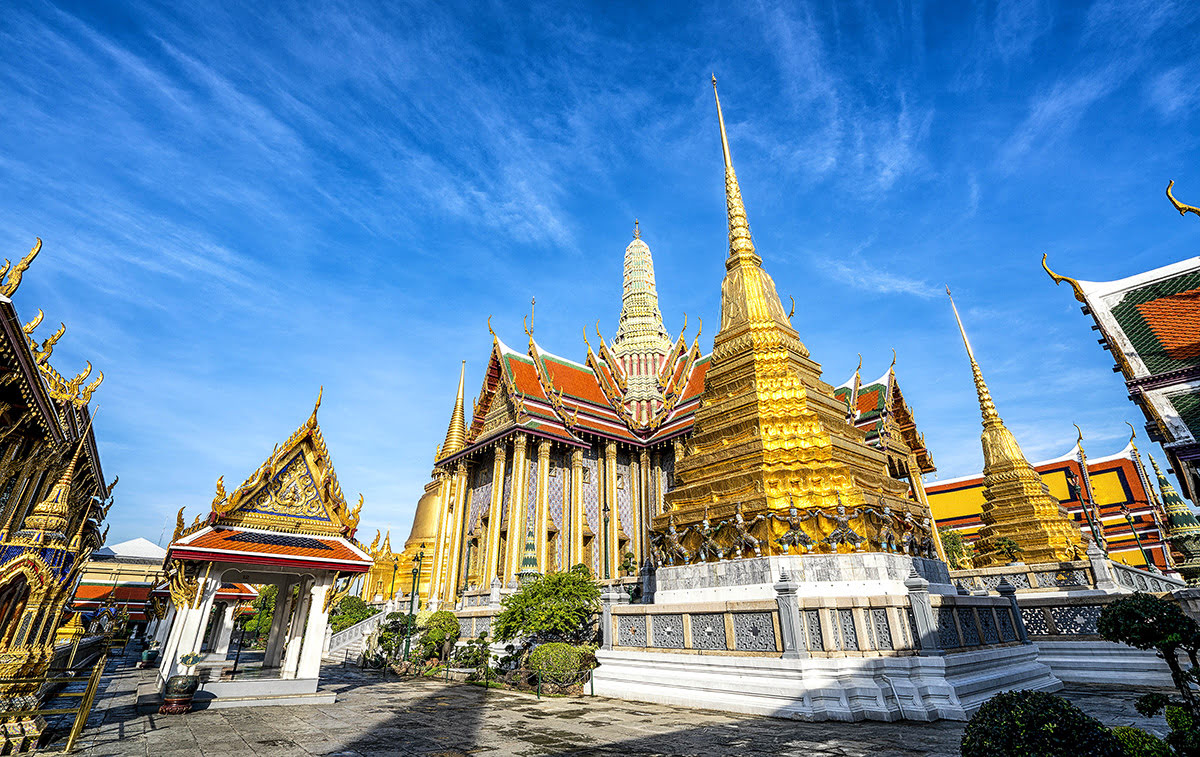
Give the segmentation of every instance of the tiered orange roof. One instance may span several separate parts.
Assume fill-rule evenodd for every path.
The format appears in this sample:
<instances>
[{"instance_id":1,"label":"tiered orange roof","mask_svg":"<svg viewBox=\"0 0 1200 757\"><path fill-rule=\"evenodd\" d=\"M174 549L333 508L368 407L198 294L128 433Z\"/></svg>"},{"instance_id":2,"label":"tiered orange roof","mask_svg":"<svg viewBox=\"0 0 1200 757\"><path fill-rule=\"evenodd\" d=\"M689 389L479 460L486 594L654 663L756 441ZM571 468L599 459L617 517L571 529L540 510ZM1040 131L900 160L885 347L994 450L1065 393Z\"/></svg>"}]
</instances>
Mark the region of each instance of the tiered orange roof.
<instances>
[{"instance_id":1,"label":"tiered orange roof","mask_svg":"<svg viewBox=\"0 0 1200 757\"><path fill-rule=\"evenodd\" d=\"M689 349L681 336L660 377L665 401L657 416L644 424L631 417L621 399L624 374L603 343L598 355L589 348L586 365L543 351L530 336L528 352L522 354L495 338L479 399L475 403L472 423L467 433L467 445L438 462L448 462L502 436L521 430L581 447L589 446L583 435L599 436L638 446L652 445L686 432L691 426L692 416L703 388L709 357L701 356L695 343ZM508 421L485 430L485 420L498 398L509 405L512 414Z\"/></svg>"}]
</instances>

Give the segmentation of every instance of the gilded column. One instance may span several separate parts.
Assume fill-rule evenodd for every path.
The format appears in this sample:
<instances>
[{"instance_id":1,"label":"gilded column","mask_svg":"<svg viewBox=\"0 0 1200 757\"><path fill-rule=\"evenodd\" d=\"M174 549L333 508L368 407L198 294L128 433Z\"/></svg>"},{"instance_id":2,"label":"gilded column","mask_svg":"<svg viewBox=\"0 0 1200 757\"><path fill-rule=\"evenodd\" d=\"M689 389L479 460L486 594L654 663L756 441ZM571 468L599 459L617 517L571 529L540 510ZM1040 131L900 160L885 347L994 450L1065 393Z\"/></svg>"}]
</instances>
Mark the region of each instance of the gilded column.
<instances>
[{"instance_id":1,"label":"gilded column","mask_svg":"<svg viewBox=\"0 0 1200 757\"><path fill-rule=\"evenodd\" d=\"M449 519L449 530L447 548L447 563L442 592L445 601L453 605L457 597L457 589L462 571L462 538L466 525L465 521L470 507L468 482L469 478L468 464L461 462L456 466L454 476L450 483L451 493L448 498L452 513Z\"/></svg>"},{"instance_id":2,"label":"gilded column","mask_svg":"<svg viewBox=\"0 0 1200 757\"><path fill-rule=\"evenodd\" d=\"M491 499L489 504L486 559L484 563L483 582L484 587L490 585L493 579L502 573L499 551L500 527L502 518L501 509L503 502L503 490L505 465L507 454L507 448L504 441L494 445L494 457Z\"/></svg>"},{"instance_id":3,"label":"gilded column","mask_svg":"<svg viewBox=\"0 0 1200 757\"><path fill-rule=\"evenodd\" d=\"M503 558L504 574L502 579L506 586L516 578L524 551L526 536L525 522L527 508L531 503L526 503L527 479L527 449L528 439L525 434L518 434L515 439L511 481L510 506L506 543L507 553Z\"/></svg>"},{"instance_id":4,"label":"gilded column","mask_svg":"<svg viewBox=\"0 0 1200 757\"><path fill-rule=\"evenodd\" d=\"M909 453L906 462L910 484L917 500L922 506L931 526L932 536L938 557L944 562L948 562L937 527L937 523L934 517L925 492L921 475L921 471L914 453Z\"/></svg>"},{"instance_id":5,"label":"gilded column","mask_svg":"<svg viewBox=\"0 0 1200 757\"><path fill-rule=\"evenodd\" d=\"M582 499L582 486L583 454L581 449L577 448L572 451L571 460L569 498L570 508L568 551L569 556L565 561L568 568L583 562L584 510Z\"/></svg>"},{"instance_id":6,"label":"gilded column","mask_svg":"<svg viewBox=\"0 0 1200 757\"><path fill-rule=\"evenodd\" d=\"M549 563L549 502L550 442L544 439L539 439L537 449L537 481L535 530L537 541L537 558L539 571L546 574Z\"/></svg>"},{"instance_id":7,"label":"gilded column","mask_svg":"<svg viewBox=\"0 0 1200 757\"><path fill-rule=\"evenodd\" d=\"M617 556L618 546L619 522L620 518L617 500L616 463L617 450L616 442L608 441L605 446L603 488L603 500L609 511L608 531L606 535L607 541L607 577L615 578L617 574L617 567L620 561Z\"/></svg>"},{"instance_id":8,"label":"gilded column","mask_svg":"<svg viewBox=\"0 0 1200 757\"><path fill-rule=\"evenodd\" d=\"M435 598L441 597L445 576L448 571L449 553L448 545L453 516L452 489L450 478L446 472L440 469L435 469L435 477L438 483L438 525L433 545L430 597Z\"/></svg>"},{"instance_id":9,"label":"gilded column","mask_svg":"<svg viewBox=\"0 0 1200 757\"><path fill-rule=\"evenodd\" d=\"M639 485L638 513L639 525L637 539L638 544L637 555L639 567L647 558L650 550L648 527L653 515L650 505L652 501L651 486L651 470L650 455L648 450L642 448L639 458Z\"/></svg>"}]
</instances>

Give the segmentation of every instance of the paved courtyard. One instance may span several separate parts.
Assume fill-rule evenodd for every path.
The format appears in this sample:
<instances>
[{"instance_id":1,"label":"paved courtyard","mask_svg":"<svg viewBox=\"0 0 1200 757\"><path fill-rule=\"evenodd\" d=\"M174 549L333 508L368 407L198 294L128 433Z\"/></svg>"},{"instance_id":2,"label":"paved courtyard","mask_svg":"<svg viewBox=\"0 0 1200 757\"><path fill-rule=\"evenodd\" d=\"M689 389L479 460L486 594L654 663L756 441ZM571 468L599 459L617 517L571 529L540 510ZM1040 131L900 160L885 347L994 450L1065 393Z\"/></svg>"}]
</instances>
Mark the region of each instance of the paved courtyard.
<instances>
[{"instance_id":1,"label":"paved courtyard","mask_svg":"<svg viewBox=\"0 0 1200 757\"><path fill-rule=\"evenodd\" d=\"M263 754L302 757L313 755L538 755L871 755L957 755L963 723L808 723L596 698L549 698L424 679L400 680L333 666L326 668L322 687L338 692L338 701L331 705L212 710L172 716L136 712L135 695L138 679L154 672L135 670L128 658L113 667L82 740L81 754L169 757ZM1067 695L1086 711L1110 724L1159 725L1140 718L1131 705L1136 695L1073 689Z\"/></svg>"}]
</instances>

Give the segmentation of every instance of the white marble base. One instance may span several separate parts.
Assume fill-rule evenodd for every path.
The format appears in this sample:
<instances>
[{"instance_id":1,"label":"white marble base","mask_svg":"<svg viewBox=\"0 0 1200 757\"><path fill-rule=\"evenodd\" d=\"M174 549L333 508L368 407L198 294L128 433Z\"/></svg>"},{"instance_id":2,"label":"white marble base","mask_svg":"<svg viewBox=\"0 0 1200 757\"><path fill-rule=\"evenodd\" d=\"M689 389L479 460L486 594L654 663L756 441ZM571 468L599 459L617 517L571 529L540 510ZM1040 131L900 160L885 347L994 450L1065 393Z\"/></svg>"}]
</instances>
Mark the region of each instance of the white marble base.
<instances>
[{"instance_id":1,"label":"white marble base","mask_svg":"<svg viewBox=\"0 0 1200 757\"><path fill-rule=\"evenodd\" d=\"M908 590L904 584L913 569L930 582L929 592L935 594L955 594L946 565L942 561L891 553L845 553L834 554L791 555L736 559L684 565L659 567L655 573L655 603L723 601L749 601L775 598L774 585L784 569L798 585L798 597L907 595Z\"/></svg>"},{"instance_id":2,"label":"white marble base","mask_svg":"<svg viewBox=\"0 0 1200 757\"><path fill-rule=\"evenodd\" d=\"M601 666L595 670L595 693L610 697L769 716L809 720L965 720L996 692L1018 689L1057 691L1063 685L1039 659L1033 645L1015 645L940 656L872 657L790 659L725 655L705 655L606 650L596 652Z\"/></svg>"},{"instance_id":3,"label":"white marble base","mask_svg":"<svg viewBox=\"0 0 1200 757\"><path fill-rule=\"evenodd\" d=\"M1049 666L1058 678L1066 683L1173 688L1171 673L1165 661L1152 650L1139 650L1122 644L1099 640L1071 641L1036 641L1039 660Z\"/></svg>"}]
</instances>

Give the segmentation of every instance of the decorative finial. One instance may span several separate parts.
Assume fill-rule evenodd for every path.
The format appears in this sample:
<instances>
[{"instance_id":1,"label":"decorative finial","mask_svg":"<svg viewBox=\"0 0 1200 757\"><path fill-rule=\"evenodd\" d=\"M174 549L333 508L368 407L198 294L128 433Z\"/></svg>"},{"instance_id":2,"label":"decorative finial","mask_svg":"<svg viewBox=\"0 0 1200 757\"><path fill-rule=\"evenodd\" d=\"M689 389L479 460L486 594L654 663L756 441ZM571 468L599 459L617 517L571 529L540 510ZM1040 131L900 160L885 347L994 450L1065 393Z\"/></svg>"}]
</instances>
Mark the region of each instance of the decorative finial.
<instances>
[{"instance_id":1,"label":"decorative finial","mask_svg":"<svg viewBox=\"0 0 1200 757\"><path fill-rule=\"evenodd\" d=\"M891 362L890 368L889 370L894 372L894 369L897 362L897 351L892 347L893 358Z\"/></svg>"},{"instance_id":2,"label":"decorative finial","mask_svg":"<svg viewBox=\"0 0 1200 757\"><path fill-rule=\"evenodd\" d=\"M1135 443L1134 441L1136 437L1136 431L1133 425L1126 420L1126 424L1130 427L1131 431L1131 435L1129 441L1129 445L1133 446Z\"/></svg>"},{"instance_id":3,"label":"decorative finial","mask_svg":"<svg viewBox=\"0 0 1200 757\"><path fill-rule=\"evenodd\" d=\"M1060 275L1050 269L1047 263L1047 255L1043 253L1042 262L1042 266L1053 281L1058 285L1064 282L1068 283L1072 288L1075 298L1080 302L1086 303L1086 297L1080 284L1076 279Z\"/></svg>"},{"instance_id":4,"label":"decorative finial","mask_svg":"<svg viewBox=\"0 0 1200 757\"><path fill-rule=\"evenodd\" d=\"M535 298L531 296L531 308L529 330L530 337L532 338L534 327L535 306L536 302Z\"/></svg>"},{"instance_id":5,"label":"decorative finial","mask_svg":"<svg viewBox=\"0 0 1200 757\"><path fill-rule=\"evenodd\" d=\"M0 294L10 298L15 293L21 282L23 274L37 256L42 246L42 240L35 237L35 243L30 252L9 271L9 264L6 260L3 270L6 275L0 285Z\"/></svg>"},{"instance_id":6,"label":"decorative finial","mask_svg":"<svg viewBox=\"0 0 1200 757\"><path fill-rule=\"evenodd\" d=\"M639 222L637 218L635 218L635 224L634 235L633 233L635 239L640 239L640 227Z\"/></svg>"},{"instance_id":7,"label":"decorative finial","mask_svg":"<svg viewBox=\"0 0 1200 757\"><path fill-rule=\"evenodd\" d=\"M714 73L712 80L719 124L725 168L725 173L729 252L727 267L732 267L736 261L746 261L758 266L762 261L756 254L739 185L732 163L728 139Z\"/></svg>"},{"instance_id":8,"label":"decorative finial","mask_svg":"<svg viewBox=\"0 0 1200 757\"><path fill-rule=\"evenodd\" d=\"M1173 180L1168 183L1166 191L1167 196L1172 204L1182 217L1190 212L1200 217L1200 208L1188 205L1177 201L1172 192Z\"/></svg>"},{"instance_id":9,"label":"decorative finial","mask_svg":"<svg viewBox=\"0 0 1200 757\"><path fill-rule=\"evenodd\" d=\"M793 317L795 310L795 301L793 296L789 295L789 299L791 300L791 307L787 317L789 321Z\"/></svg>"},{"instance_id":10,"label":"decorative finial","mask_svg":"<svg viewBox=\"0 0 1200 757\"><path fill-rule=\"evenodd\" d=\"M1073 424L1077 431L1077 445L1082 449L1081 443L1083 438L1081 429L1077 424Z\"/></svg>"},{"instance_id":11,"label":"decorative finial","mask_svg":"<svg viewBox=\"0 0 1200 757\"><path fill-rule=\"evenodd\" d=\"M969 359L985 427L990 423L1001 423L1000 419L989 390L985 382L980 368L974 356L973 351L949 287L947 285L946 290Z\"/></svg>"}]
</instances>

